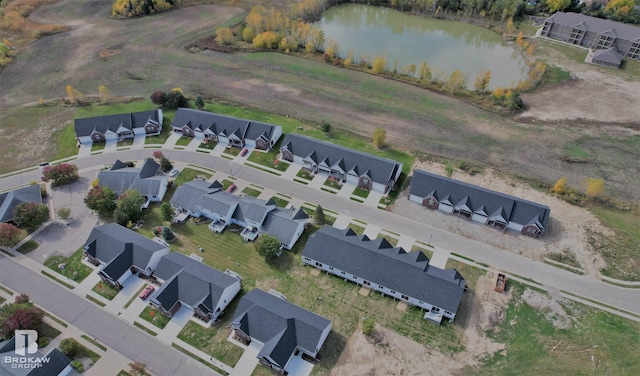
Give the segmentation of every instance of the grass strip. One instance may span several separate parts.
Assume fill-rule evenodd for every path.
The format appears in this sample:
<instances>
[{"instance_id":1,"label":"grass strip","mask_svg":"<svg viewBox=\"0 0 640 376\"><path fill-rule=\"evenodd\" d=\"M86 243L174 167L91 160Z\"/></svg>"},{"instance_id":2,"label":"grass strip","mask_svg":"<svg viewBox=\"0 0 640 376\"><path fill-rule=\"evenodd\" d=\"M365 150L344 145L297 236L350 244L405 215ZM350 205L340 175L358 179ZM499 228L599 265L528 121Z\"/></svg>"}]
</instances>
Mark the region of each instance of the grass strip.
<instances>
[{"instance_id":1,"label":"grass strip","mask_svg":"<svg viewBox=\"0 0 640 376\"><path fill-rule=\"evenodd\" d=\"M12 296L15 294L12 291L5 287L1 285L0 286L0 290L1 290L10 295Z\"/></svg>"},{"instance_id":2,"label":"grass strip","mask_svg":"<svg viewBox=\"0 0 640 376\"><path fill-rule=\"evenodd\" d=\"M89 300L93 302L101 307L105 307L106 305L106 304L95 298L88 294L85 297Z\"/></svg>"},{"instance_id":3,"label":"grass strip","mask_svg":"<svg viewBox=\"0 0 640 376\"><path fill-rule=\"evenodd\" d=\"M544 263L564 270L580 275L584 275L584 271L578 268L573 267L551 259L545 258Z\"/></svg>"},{"instance_id":4,"label":"grass strip","mask_svg":"<svg viewBox=\"0 0 640 376\"><path fill-rule=\"evenodd\" d=\"M216 367L210 363L201 358L180 346L172 342L172 346L190 357L198 361L204 365L221 373L224 375L228 375L228 373Z\"/></svg>"},{"instance_id":5,"label":"grass strip","mask_svg":"<svg viewBox=\"0 0 640 376\"><path fill-rule=\"evenodd\" d=\"M350 200L360 203L364 203L364 200L360 199L361 198L357 198L353 196L349 198L351 199Z\"/></svg>"},{"instance_id":6,"label":"grass strip","mask_svg":"<svg viewBox=\"0 0 640 376\"><path fill-rule=\"evenodd\" d=\"M12 254L12 253L1 248L0 247L0 252L4 253L5 254L10 257L14 257L16 256Z\"/></svg>"},{"instance_id":7,"label":"grass strip","mask_svg":"<svg viewBox=\"0 0 640 376\"><path fill-rule=\"evenodd\" d=\"M82 338L91 343L102 350L106 352L107 350L107 348L103 345L99 343L95 340L84 334L80 336L82 337Z\"/></svg>"},{"instance_id":8,"label":"grass strip","mask_svg":"<svg viewBox=\"0 0 640 376\"><path fill-rule=\"evenodd\" d=\"M66 328L67 326L68 328L68 324L51 314L45 311L44 313L45 315L46 316L57 323Z\"/></svg>"},{"instance_id":9,"label":"grass strip","mask_svg":"<svg viewBox=\"0 0 640 376\"><path fill-rule=\"evenodd\" d=\"M607 304L597 301L591 299L580 295L569 292L565 290L561 290L561 292L565 294L576 298L582 300L592 303L596 308L601 307L603 307L614 311L621 312L634 317L640 318L640 315L632 312L626 311L626 310L611 306Z\"/></svg>"},{"instance_id":10,"label":"grass strip","mask_svg":"<svg viewBox=\"0 0 640 376\"><path fill-rule=\"evenodd\" d=\"M223 153L222 155L221 153L221 157L225 159L233 161L234 159L233 157L229 157L229 156Z\"/></svg>"},{"instance_id":11,"label":"grass strip","mask_svg":"<svg viewBox=\"0 0 640 376\"><path fill-rule=\"evenodd\" d=\"M265 172L278 176L281 176L282 174L278 172L274 171L270 169L265 168L259 165L253 163L249 163L245 162L245 165L259 170ZM224 153L222 156L224 157Z\"/></svg>"},{"instance_id":12,"label":"grass strip","mask_svg":"<svg viewBox=\"0 0 640 376\"><path fill-rule=\"evenodd\" d=\"M310 182L306 181L300 179L294 178L293 181L304 185L308 185L309 183Z\"/></svg>"},{"instance_id":13,"label":"grass strip","mask_svg":"<svg viewBox=\"0 0 640 376\"><path fill-rule=\"evenodd\" d=\"M135 326L151 335L152 336L157 336L157 333L136 321L133 322L134 326Z\"/></svg>"},{"instance_id":14,"label":"grass strip","mask_svg":"<svg viewBox=\"0 0 640 376\"><path fill-rule=\"evenodd\" d=\"M32 251L38 248L39 244L35 241L31 239L30 239L19 247L16 251L22 254L27 254Z\"/></svg>"},{"instance_id":15,"label":"grass strip","mask_svg":"<svg viewBox=\"0 0 640 376\"><path fill-rule=\"evenodd\" d=\"M332 189L327 188L323 187L321 187L321 190L332 194L336 194L337 192Z\"/></svg>"},{"instance_id":16,"label":"grass strip","mask_svg":"<svg viewBox=\"0 0 640 376\"><path fill-rule=\"evenodd\" d=\"M468 261L476 263L474 262L476 261L468 257L461 255L457 253L452 252L451 255Z\"/></svg>"},{"instance_id":17,"label":"grass strip","mask_svg":"<svg viewBox=\"0 0 640 376\"><path fill-rule=\"evenodd\" d=\"M143 285L129 300L124 306L124 309L127 309L132 303L140 294L142 291L146 286L147 285Z\"/></svg>"},{"instance_id":18,"label":"grass strip","mask_svg":"<svg viewBox=\"0 0 640 376\"><path fill-rule=\"evenodd\" d=\"M61 280L49 273L43 270L42 269L41 273L46 276L52 279L62 285L70 289L74 289L75 287Z\"/></svg>"}]
</instances>

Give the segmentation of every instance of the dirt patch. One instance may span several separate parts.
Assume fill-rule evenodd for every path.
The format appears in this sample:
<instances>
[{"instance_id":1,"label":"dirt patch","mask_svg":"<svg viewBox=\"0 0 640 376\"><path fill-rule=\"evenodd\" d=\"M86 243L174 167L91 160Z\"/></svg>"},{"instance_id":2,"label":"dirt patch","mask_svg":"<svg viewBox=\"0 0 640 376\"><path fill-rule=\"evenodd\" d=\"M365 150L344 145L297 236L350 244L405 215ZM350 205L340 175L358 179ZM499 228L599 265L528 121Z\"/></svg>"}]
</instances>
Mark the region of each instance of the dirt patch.
<instances>
[{"instance_id":1,"label":"dirt patch","mask_svg":"<svg viewBox=\"0 0 640 376\"><path fill-rule=\"evenodd\" d=\"M499 294L492 291L491 277L483 276L478 281L475 288L476 293L472 299L472 304L465 305L463 312L459 311L461 318L455 325L463 333L464 351L452 354L446 354L423 346L384 327L377 325L374 334L368 339L359 327L348 340L344 350L330 375L366 375L370 376L381 375L422 375L432 373L425 370L434 370L433 374L455 374L467 366L475 367L481 364L478 360L504 349L504 344L497 343L487 338L484 332L500 321L500 316L504 321L504 312L510 299L510 293Z\"/></svg>"},{"instance_id":2,"label":"dirt patch","mask_svg":"<svg viewBox=\"0 0 640 376\"><path fill-rule=\"evenodd\" d=\"M428 223L433 226L488 244L507 251L513 252L538 261L543 261L548 253L562 250L575 256L577 262L587 275L599 277L599 270L607 266L602 257L594 252L588 242L588 234L594 232L609 236L614 234L603 226L588 210L571 204L507 177L491 169L485 169L483 173L472 175L459 171L454 171L451 178L549 206L551 212L550 222L548 233L540 239L531 238L512 231L503 232L495 228L472 222L456 216L428 209L425 207L409 201L405 193L392 206L391 211ZM429 162L420 162L414 167L442 175L446 175L445 166L439 163Z\"/></svg>"},{"instance_id":3,"label":"dirt patch","mask_svg":"<svg viewBox=\"0 0 640 376\"><path fill-rule=\"evenodd\" d=\"M559 329L570 329L572 322L571 318L559 303L563 300L558 291L554 289L550 289L546 295L530 289L526 289L522 296L523 300L530 306L538 310L546 312L545 318L552 322L555 327Z\"/></svg>"}]
</instances>

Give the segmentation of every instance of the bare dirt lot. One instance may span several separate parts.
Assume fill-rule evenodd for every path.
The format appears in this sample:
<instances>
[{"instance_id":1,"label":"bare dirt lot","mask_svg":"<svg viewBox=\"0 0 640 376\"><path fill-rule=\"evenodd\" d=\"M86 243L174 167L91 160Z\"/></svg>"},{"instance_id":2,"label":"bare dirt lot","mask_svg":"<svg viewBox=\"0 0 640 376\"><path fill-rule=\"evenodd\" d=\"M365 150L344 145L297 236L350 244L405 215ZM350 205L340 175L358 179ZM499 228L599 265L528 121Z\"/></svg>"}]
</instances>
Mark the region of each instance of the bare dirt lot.
<instances>
[{"instance_id":1,"label":"bare dirt lot","mask_svg":"<svg viewBox=\"0 0 640 376\"><path fill-rule=\"evenodd\" d=\"M526 123L518 123L440 94L368 74L277 53L230 54L210 51L190 53L183 46L212 33L220 23L245 13L243 9L212 5L192 6L142 18L117 20L108 18L111 2L81 2L61 0L32 13L31 17L36 20L53 22L69 26L69 31L44 37L25 49L13 63L0 72L0 108L4 109L31 102L65 95L65 86L69 84L86 94L96 94L100 84L106 85L112 95L148 97L153 90L167 90L179 86L188 94L200 94L209 98L220 98L268 111L285 114L318 124L328 122L338 130L353 132L368 137L378 125L386 128L389 142L392 146L449 158L475 161L515 175L550 184L561 176L567 176L569 185L581 189L586 177L605 177L607 193L629 200L640 201L640 191L634 188L633 182L640 174L640 166L632 156L638 156L639 131L629 123L583 124L575 120L559 120L549 124L530 117ZM589 156L587 163L567 163L563 157L572 150L579 150ZM588 97L598 90L585 88L574 93ZM35 159L15 158L26 163L38 163ZM44 149L39 159L49 159ZM549 95L548 102L555 103L557 99ZM565 114L565 108L557 108L558 114Z\"/></svg>"},{"instance_id":2,"label":"bare dirt lot","mask_svg":"<svg viewBox=\"0 0 640 376\"><path fill-rule=\"evenodd\" d=\"M405 192L393 205L392 211L402 213L415 219L460 235L486 243L511 252L517 253L542 262L549 252L567 252L573 255L587 275L599 277L599 270L606 266L601 256L593 252L588 242L587 232L595 232L611 235L610 231L602 226L598 220L586 209L579 207L515 181L489 168L484 173L473 175L460 171L454 171L452 178L546 205L551 209L551 217L549 233L541 239L533 239L512 231L503 232L494 228L469 221L460 217L428 209L408 200ZM446 175L445 166L439 163L424 162L416 164L416 168L440 174Z\"/></svg>"}]
</instances>

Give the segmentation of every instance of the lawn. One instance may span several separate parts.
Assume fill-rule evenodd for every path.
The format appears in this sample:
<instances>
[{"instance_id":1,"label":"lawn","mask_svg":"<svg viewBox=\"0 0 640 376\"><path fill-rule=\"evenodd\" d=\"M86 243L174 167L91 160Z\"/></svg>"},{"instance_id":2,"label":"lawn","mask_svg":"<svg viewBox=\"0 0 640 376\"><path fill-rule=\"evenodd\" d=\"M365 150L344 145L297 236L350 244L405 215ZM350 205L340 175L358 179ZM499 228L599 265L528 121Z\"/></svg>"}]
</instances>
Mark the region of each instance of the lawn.
<instances>
[{"instance_id":1,"label":"lawn","mask_svg":"<svg viewBox=\"0 0 640 376\"><path fill-rule=\"evenodd\" d=\"M303 168L301 168L299 172L295 175L298 177L307 180L313 180L313 176L310 172Z\"/></svg>"},{"instance_id":2,"label":"lawn","mask_svg":"<svg viewBox=\"0 0 640 376\"><path fill-rule=\"evenodd\" d=\"M203 142L198 146L198 148L205 149L213 150L217 144L217 142L213 141L209 140L211 141Z\"/></svg>"},{"instance_id":3,"label":"lawn","mask_svg":"<svg viewBox=\"0 0 640 376\"><path fill-rule=\"evenodd\" d=\"M227 314L222 320L211 327L205 328L201 325L190 320L178 335L178 338L211 356L229 366L234 367L244 352L242 348L233 344L226 339L229 334L228 326L233 314ZM226 311L234 312L230 308L236 309L230 306Z\"/></svg>"},{"instance_id":4,"label":"lawn","mask_svg":"<svg viewBox=\"0 0 640 376\"><path fill-rule=\"evenodd\" d=\"M62 129L55 132L52 138L56 140L55 144L56 150L55 158L54 156L52 160L57 160L77 155L78 151L77 140L75 134L75 129L73 123L70 123L69 125Z\"/></svg>"},{"instance_id":5,"label":"lawn","mask_svg":"<svg viewBox=\"0 0 640 376\"><path fill-rule=\"evenodd\" d=\"M287 162L277 159L279 154L279 148L274 147L274 149L267 152L255 150L250 155L247 160L261 165L267 167L278 170L284 172L291 165Z\"/></svg>"},{"instance_id":6,"label":"lawn","mask_svg":"<svg viewBox=\"0 0 640 376\"><path fill-rule=\"evenodd\" d=\"M92 142L91 152L101 151L105 149L106 143L107 142L94 142L93 144Z\"/></svg>"},{"instance_id":7,"label":"lawn","mask_svg":"<svg viewBox=\"0 0 640 376\"><path fill-rule=\"evenodd\" d=\"M275 202L278 207L282 207L282 208L286 207L289 203L289 201L284 199L277 196L273 196L271 199Z\"/></svg>"},{"instance_id":8,"label":"lawn","mask_svg":"<svg viewBox=\"0 0 640 376\"><path fill-rule=\"evenodd\" d=\"M560 303L564 310L574 318L568 329L559 329L553 326L551 320L546 317L544 312L531 307L521 298L526 286L514 281L509 282L514 297L509 304L504 322L498 325L490 335L496 341L506 343L505 350L490 358L485 359L482 367L467 370L466 374L475 375L601 375L629 375L640 374L640 349L637 345L640 341L640 324L576 302L562 301Z\"/></svg>"},{"instance_id":9,"label":"lawn","mask_svg":"<svg viewBox=\"0 0 640 376\"><path fill-rule=\"evenodd\" d=\"M382 233L380 233L375 237L378 238L382 237L384 238L394 247L396 247L399 241L399 239Z\"/></svg>"},{"instance_id":10,"label":"lawn","mask_svg":"<svg viewBox=\"0 0 640 376\"><path fill-rule=\"evenodd\" d=\"M80 343L78 343L78 348L77 352L75 356L75 359L86 358L88 358L92 360L93 364L95 364L100 358L100 356L86 347Z\"/></svg>"},{"instance_id":11,"label":"lawn","mask_svg":"<svg viewBox=\"0 0 640 376\"><path fill-rule=\"evenodd\" d=\"M193 140L195 138L182 136L176 141L175 145L178 146L186 146L190 144Z\"/></svg>"},{"instance_id":12,"label":"lawn","mask_svg":"<svg viewBox=\"0 0 640 376\"><path fill-rule=\"evenodd\" d=\"M225 179L221 181L223 182L219 182L223 185L223 189L226 190L233 184L234 184L234 181L228 180L229 179Z\"/></svg>"},{"instance_id":13,"label":"lawn","mask_svg":"<svg viewBox=\"0 0 640 376\"><path fill-rule=\"evenodd\" d=\"M128 138L117 142L117 147L121 147L132 146L134 141L134 139L132 138Z\"/></svg>"},{"instance_id":14,"label":"lawn","mask_svg":"<svg viewBox=\"0 0 640 376\"><path fill-rule=\"evenodd\" d=\"M155 309L148 305L141 313L139 317L151 323L157 327L162 329L167 325L170 320L170 318L163 315L159 311Z\"/></svg>"},{"instance_id":15,"label":"lawn","mask_svg":"<svg viewBox=\"0 0 640 376\"><path fill-rule=\"evenodd\" d=\"M92 288L92 292L93 291L109 300L113 300L113 298L120 292L107 283L100 281Z\"/></svg>"},{"instance_id":16,"label":"lawn","mask_svg":"<svg viewBox=\"0 0 640 376\"><path fill-rule=\"evenodd\" d=\"M208 173L193 169L189 168L183 168L178 175L174 181L175 186L179 186L189 181L193 181L196 176L202 176L206 178L204 179L209 179L212 175Z\"/></svg>"},{"instance_id":17,"label":"lawn","mask_svg":"<svg viewBox=\"0 0 640 376\"><path fill-rule=\"evenodd\" d=\"M237 147L234 147L228 146L224 148L223 154L225 154L236 157L235 156L239 155L241 149Z\"/></svg>"},{"instance_id":18,"label":"lawn","mask_svg":"<svg viewBox=\"0 0 640 376\"><path fill-rule=\"evenodd\" d=\"M93 270L88 266L83 264L82 261L83 250L81 247L68 258L60 255L55 255L48 258L44 264L52 270L78 283L82 282ZM59 264L66 264L64 272L58 268Z\"/></svg>"},{"instance_id":19,"label":"lawn","mask_svg":"<svg viewBox=\"0 0 640 376\"><path fill-rule=\"evenodd\" d=\"M426 255L429 259L431 259L433 254L433 251L428 250L424 248L413 245L410 251L420 251Z\"/></svg>"},{"instance_id":20,"label":"lawn","mask_svg":"<svg viewBox=\"0 0 640 376\"><path fill-rule=\"evenodd\" d=\"M45 322L44 321L38 329L38 343L39 347L43 347L62 333L55 328ZM46 341L46 344L42 343Z\"/></svg>"},{"instance_id":21,"label":"lawn","mask_svg":"<svg viewBox=\"0 0 640 376\"><path fill-rule=\"evenodd\" d=\"M341 184L339 182L335 181L335 179L331 177L330 177L326 179L323 185L326 186L339 190L341 188Z\"/></svg>"},{"instance_id":22,"label":"lawn","mask_svg":"<svg viewBox=\"0 0 640 376\"><path fill-rule=\"evenodd\" d=\"M349 222L348 228L352 229L355 232L359 235L361 235L364 233L365 227L358 225L352 222L350 224Z\"/></svg>"},{"instance_id":23,"label":"lawn","mask_svg":"<svg viewBox=\"0 0 640 376\"><path fill-rule=\"evenodd\" d=\"M249 187L245 187L242 191L242 193L252 197L258 197L262 192L258 190Z\"/></svg>"},{"instance_id":24,"label":"lawn","mask_svg":"<svg viewBox=\"0 0 640 376\"><path fill-rule=\"evenodd\" d=\"M359 197L366 198L369 196L370 192L370 190L364 189L360 187L356 187L353 192L352 194Z\"/></svg>"},{"instance_id":25,"label":"lawn","mask_svg":"<svg viewBox=\"0 0 640 376\"><path fill-rule=\"evenodd\" d=\"M19 247L18 247L17 251L23 254L27 254L32 251L38 248L39 244L35 241L31 239L30 239Z\"/></svg>"},{"instance_id":26,"label":"lawn","mask_svg":"<svg viewBox=\"0 0 640 376\"><path fill-rule=\"evenodd\" d=\"M157 109L157 106L153 104L150 100L140 100L127 103L121 103L105 105L102 105L98 103L93 103L88 106L82 106L78 107L74 117L75 119L102 116L116 114L145 111Z\"/></svg>"},{"instance_id":27,"label":"lawn","mask_svg":"<svg viewBox=\"0 0 640 376\"><path fill-rule=\"evenodd\" d=\"M486 271L459 261L448 258L446 265L446 269L454 268L461 274L468 284L469 288L472 289L474 288L479 277L486 274Z\"/></svg>"}]
</instances>

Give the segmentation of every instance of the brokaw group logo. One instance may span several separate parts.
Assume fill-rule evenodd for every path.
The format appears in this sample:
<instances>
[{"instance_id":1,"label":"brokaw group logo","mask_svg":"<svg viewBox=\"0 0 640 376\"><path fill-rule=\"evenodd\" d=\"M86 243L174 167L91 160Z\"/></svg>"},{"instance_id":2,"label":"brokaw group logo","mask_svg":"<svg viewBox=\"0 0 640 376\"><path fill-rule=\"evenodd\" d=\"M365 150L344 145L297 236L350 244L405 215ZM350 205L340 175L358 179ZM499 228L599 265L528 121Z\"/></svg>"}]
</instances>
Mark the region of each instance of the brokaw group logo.
<instances>
[{"instance_id":1,"label":"brokaw group logo","mask_svg":"<svg viewBox=\"0 0 640 376\"><path fill-rule=\"evenodd\" d=\"M15 330L15 334L14 338L15 344L15 348L14 353L19 356L4 356L2 360L4 364L10 364L12 368L24 368L28 369L39 368L45 364L50 362L50 357L33 355L34 354L38 354L38 343L37 345L38 333L34 330Z\"/></svg>"}]
</instances>

